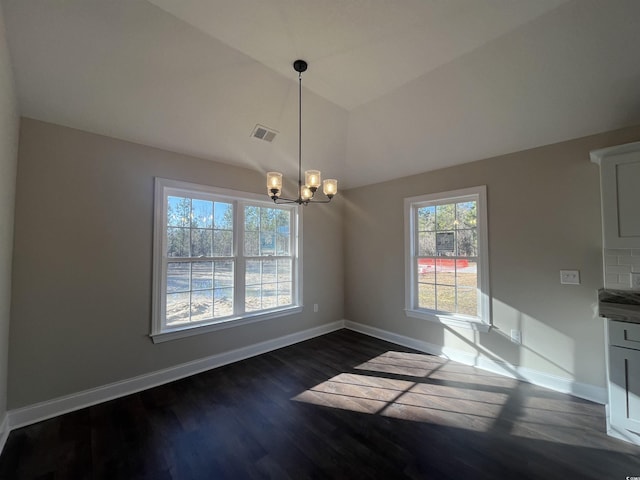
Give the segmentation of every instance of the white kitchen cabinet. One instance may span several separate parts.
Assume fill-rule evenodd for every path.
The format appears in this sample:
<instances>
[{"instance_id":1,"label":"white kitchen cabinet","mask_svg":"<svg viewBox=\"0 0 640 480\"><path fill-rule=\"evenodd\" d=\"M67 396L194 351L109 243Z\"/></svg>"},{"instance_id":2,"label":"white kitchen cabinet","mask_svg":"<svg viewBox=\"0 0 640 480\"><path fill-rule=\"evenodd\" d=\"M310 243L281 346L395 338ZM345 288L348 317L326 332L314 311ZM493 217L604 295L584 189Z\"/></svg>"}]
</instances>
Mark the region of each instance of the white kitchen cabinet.
<instances>
[{"instance_id":1,"label":"white kitchen cabinet","mask_svg":"<svg viewBox=\"0 0 640 480\"><path fill-rule=\"evenodd\" d=\"M620 438L636 443L640 443L640 324L614 321L609 320L609 329L609 432Z\"/></svg>"},{"instance_id":2,"label":"white kitchen cabinet","mask_svg":"<svg viewBox=\"0 0 640 480\"><path fill-rule=\"evenodd\" d=\"M640 248L640 141L594 151L591 152L591 160L600 165L601 191L604 247L608 249L631 248Z\"/></svg>"}]
</instances>

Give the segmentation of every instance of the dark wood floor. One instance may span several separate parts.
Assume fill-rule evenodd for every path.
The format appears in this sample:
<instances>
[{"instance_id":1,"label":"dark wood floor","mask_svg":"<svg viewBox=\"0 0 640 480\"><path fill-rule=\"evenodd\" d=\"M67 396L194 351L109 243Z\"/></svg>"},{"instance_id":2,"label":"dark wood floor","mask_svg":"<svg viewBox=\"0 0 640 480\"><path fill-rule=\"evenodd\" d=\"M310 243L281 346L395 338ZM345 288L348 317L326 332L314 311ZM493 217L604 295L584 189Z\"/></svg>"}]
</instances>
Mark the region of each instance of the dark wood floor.
<instances>
[{"instance_id":1,"label":"dark wood floor","mask_svg":"<svg viewBox=\"0 0 640 480\"><path fill-rule=\"evenodd\" d=\"M0 479L245 479L366 478L475 479L624 479L628 476L640 476L640 448L606 437L603 406L478 370L349 331L343 330L153 389L74 412L11 432L0 461Z\"/></svg>"}]
</instances>

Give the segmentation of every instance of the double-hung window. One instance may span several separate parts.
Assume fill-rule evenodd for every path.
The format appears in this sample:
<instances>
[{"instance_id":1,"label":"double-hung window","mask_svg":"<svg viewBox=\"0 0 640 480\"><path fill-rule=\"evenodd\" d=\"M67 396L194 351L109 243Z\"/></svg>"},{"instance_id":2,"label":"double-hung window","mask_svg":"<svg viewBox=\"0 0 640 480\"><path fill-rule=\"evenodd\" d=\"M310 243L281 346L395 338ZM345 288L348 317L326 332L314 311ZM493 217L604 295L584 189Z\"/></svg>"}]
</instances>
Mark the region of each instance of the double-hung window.
<instances>
[{"instance_id":1,"label":"double-hung window","mask_svg":"<svg viewBox=\"0 0 640 480\"><path fill-rule=\"evenodd\" d=\"M406 277L405 308L408 316L430 320L450 325L466 327L487 332L491 325L490 310L486 200L486 186L448 192L405 198L405 273Z\"/></svg>"},{"instance_id":2,"label":"double-hung window","mask_svg":"<svg viewBox=\"0 0 640 480\"><path fill-rule=\"evenodd\" d=\"M300 303L299 212L295 206L274 204L254 194L156 178L154 245L154 289L152 339L157 342L301 311Z\"/></svg>"}]
</instances>

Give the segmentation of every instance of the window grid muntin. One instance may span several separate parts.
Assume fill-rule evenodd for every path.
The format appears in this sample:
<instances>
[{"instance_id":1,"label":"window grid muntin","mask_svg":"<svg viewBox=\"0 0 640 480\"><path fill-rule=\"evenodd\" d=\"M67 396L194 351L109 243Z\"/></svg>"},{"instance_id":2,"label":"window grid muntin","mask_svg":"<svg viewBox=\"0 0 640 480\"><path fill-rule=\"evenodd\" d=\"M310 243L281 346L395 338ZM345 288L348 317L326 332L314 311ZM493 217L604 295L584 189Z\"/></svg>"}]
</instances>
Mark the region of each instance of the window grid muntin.
<instances>
[{"instance_id":1,"label":"window grid muntin","mask_svg":"<svg viewBox=\"0 0 640 480\"><path fill-rule=\"evenodd\" d=\"M249 268L245 268L245 286L246 290L260 290L260 304L263 309L267 310L293 304L293 259L289 256L277 256L271 257L255 256L253 257L245 257L246 263L255 262L259 265L258 282L249 282L246 278L249 273ZM268 285L275 285L276 294L275 305L264 307L264 287ZM275 262L275 278L270 281L264 281L264 266L266 262ZM288 262L291 266L288 270L288 279L280 279L279 268L284 262ZM281 291L280 286L284 287L288 286L288 295L283 293L281 303ZM283 303L287 296L289 299L289 303ZM245 310L248 301L245 296ZM250 312L255 310L246 310Z\"/></svg>"},{"instance_id":2,"label":"window grid muntin","mask_svg":"<svg viewBox=\"0 0 640 480\"><path fill-rule=\"evenodd\" d=\"M296 297L295 287L296 277L296 259L294 253L295 230L293 210L254 204L250 202L246 202L243 209L244 215L244 232L257 233L258 246L248 253L246 237L242 245L244 254L243 259L245 263L245 286L244 299L245 311L255 312L259 310L250 306L248 302L256 303L256 298L259 294L260 309L267 311L293 305ZM275 282L264 281L264 268L266 262L275 262ZM281 261L289 263L290 267L288 271L289 280L281 281L278 274ZM257 263L259 267L259 282L248 280L249 270L249 265ZM273 249L267 248L262 243L262 233L273 236ZM248 218L248 211L253 218L257 214L257 228L247 230ZM275 302L265 302L266 293L273 290L271 286L275 286ZM283 215L276 214L274 228L270 228L268 216L279 210ZM279 239L286 238L286 248L279 250ZM281 294L281 286L288 286L289 295ZM282 221L285 216L287 221ZM289 301L285 303L287 296Z\"/></svg>"},{"instance_id":3,"label":"window grid muntin","mask_svg":"<svg viewBox=\"0 0 640 480\"><path fill-rule=\"evenodd\" d=\"M444 198L440 200L414 203L411 208L413 219L413 269L415 273L413 277L413 308L437 313L458 315L478 319L482 311L480 286L481 270L479 255L472 256L451 254L439 255L434 244L434 255L419 255L420 247L421 233L454 232L454 253L459 253L458 231L474 232L476 255L479 248L478 221L478 208L479 198L477 194L456 198ZM459 291L465 292L472 288L471 286L458 284L458 260L465 260L476 265L475 280L475 314L471 315L460 311ZM458 205L475 204L475 220L472 227L458 228L459 223ZM438 283L438 271L437 266L438 260L444 260L453 261L453 273L454 283ZM420 263L421 259L432 259L434 263L434 282L420 282ZM453 310L439 308L438 301L438 287L444 289L453 288ZM421 306L421 289L422 285L429 285L433 287L434 307L430 308ZM438 212L448 206L453 206L453 223L451 223L451 214L439 225ZM421 221L420 214L421 209L433 210L433 222L428 222ZM434 229L420 229L421 224L427 224L432 223Z\"/></svg>"},{"instance_id":4,"label":"window grid muntin","mask_svg":"<svg viewBox=\"0 0 640 480\"><path fill-rule=\"evenodd\" d=\"M167 283L168 265L172 263L192 263L207 261L232 261L234 283L231 287L212 288L215 306L215 290L234 289L233 302L234 307L233 311L224 316L216 317L214 308L214 316L193 322L190 308L189 321L179 322L178 326L216 323L227 318L240 317L246 314L253 314L297 306L300 293L297 276L298 263L296 243L298 237L297 228L297 221L294 208L278 206L275 209L289 212L287 249L290 255L276 257L270 256L258 257L262 259L282 258L290 261L290 302L285 304L280 302L272 308L247 311L244 307L244 288L238 288L239 280L241 276L240 266L244 267L245 259L244 255L237 255L243 250L244 242L244 207L250 205L273 210L274 206L266 202L255 201L233 196L229 197L212 193L196 192L179 188L164 187L162 196L164 205L163 212L164 223L162 247L162 261L163 265L161 283L161 329L159 333L163 331L171 331L178 323L169 324L168 320L167 307L167 296L171 293L189 294L189 303L191 303L194 292L210 291L206 289L167 292ZM212 231L228 231L233 234L232 251L229 256L168 257L167 232L170 227L168 217L168 197L180 197L192 200L203 200L215 203L224 203L231 204L234 212L232 216L232 229L215 229L215 220ZM184 226L173 226L190 232L195 228ZM188 244L191 249L191 235ZM244 287L244 281L239 282ZM240 303L237 298L243 299Z\"/></svg>"}]
</instances>

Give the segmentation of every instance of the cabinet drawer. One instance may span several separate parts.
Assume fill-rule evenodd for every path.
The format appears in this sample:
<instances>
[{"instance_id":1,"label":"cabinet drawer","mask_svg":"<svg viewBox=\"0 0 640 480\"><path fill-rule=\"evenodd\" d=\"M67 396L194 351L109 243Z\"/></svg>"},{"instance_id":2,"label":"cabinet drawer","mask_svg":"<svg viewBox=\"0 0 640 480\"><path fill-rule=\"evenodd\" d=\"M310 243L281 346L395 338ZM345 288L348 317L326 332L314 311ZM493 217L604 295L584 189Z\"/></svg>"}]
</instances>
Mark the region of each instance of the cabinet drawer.
<instances>
[{"instance_id":1,"label":"cabinet drawer","mask_svg":"<svg viewBox=\"0 0 640 480\"><path fill-rule=\"evenodd\" d=\"M609 323L609 341L610 345L640 350L640 324L615 321L610 320Z\"/></svg>"}]
</instances>

